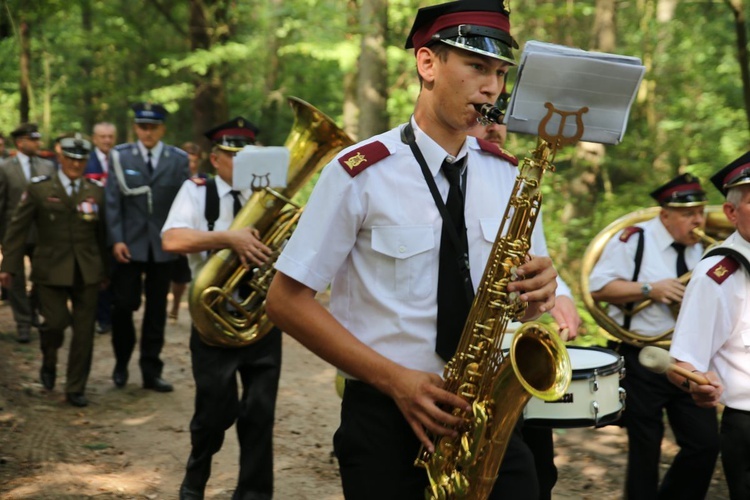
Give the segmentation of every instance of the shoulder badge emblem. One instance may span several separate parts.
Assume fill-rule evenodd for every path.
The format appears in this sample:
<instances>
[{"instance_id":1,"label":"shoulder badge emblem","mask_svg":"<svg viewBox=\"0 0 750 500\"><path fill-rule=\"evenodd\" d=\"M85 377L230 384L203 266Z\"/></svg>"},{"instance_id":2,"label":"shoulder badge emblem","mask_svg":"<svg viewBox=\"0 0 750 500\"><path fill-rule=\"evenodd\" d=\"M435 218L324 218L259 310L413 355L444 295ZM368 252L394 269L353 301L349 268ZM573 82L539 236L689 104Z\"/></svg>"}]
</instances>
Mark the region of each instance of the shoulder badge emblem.
<instances>
[{"instance_id":1,"label":"shoulder badge emblem","mask_svg":"<svg viewBox=\"0 0 750 500\"><path fill-rule=\"evenodd\" d=\"M642 233L643 229L637 226L631 226L624 229L621 234L619 238L620 242L626 242L635 234Z\"/></svg>"},{"instance_id":2,"label":"shoulder badge emblem","mask_svg":"<svg viewBox=\"0 0 750 500\"><path fill-rule=\"evenodd\" d=\"M30 179L30 182L35 184L43 181L51 179L51 177L46 175L41 175L39 176L35 176Z\"/></svg>"},{"instance_id":3,"label":"shoulder badge emblem","mask_svg":"<svg viewBox=\"0 0 750 500\"><path fill-rule=\"evenodd\" d=\"M728 256L726 256L714 266L708 270L707 275L717 283L721 284L739 268L739 263L734 259Z\"/></svg>"},{"instance_id":4,"label":"shoulder badge emblem","mask_svg":"<svg viewBox=\"0 0 750 500\"><path fill-rule=\"evenodd\" d=\"M517 167L519 162L517 157L506 150L500 147L496 144L492 142L483 139L477 138L477 142L482 150L489 153L499 157L507 161L513 165Z\"/></svg>"},{"instance_id":5,"label":"shoulder badge emblem","mask_svg":"<svg viewBox=\"0 0 750 500\"><path fill-rule=\"evenodd\" d=\"M191 177L189 180L196 184L198 186L205 186L208 180L204 177Z\"/></svg>"},{"instance_id":6,"label":"shoulder badge emblem","mask_svg":"<svg viewBox=\"0 0 750 500\"><path fill-rule=\"evenodd\" d=\"M346 155L342 156L338 160L350 176L354 177L370 166L385 158L391 154L383 143L376 141L361 146L352 150Z\"/></svg>"}]
</instances>

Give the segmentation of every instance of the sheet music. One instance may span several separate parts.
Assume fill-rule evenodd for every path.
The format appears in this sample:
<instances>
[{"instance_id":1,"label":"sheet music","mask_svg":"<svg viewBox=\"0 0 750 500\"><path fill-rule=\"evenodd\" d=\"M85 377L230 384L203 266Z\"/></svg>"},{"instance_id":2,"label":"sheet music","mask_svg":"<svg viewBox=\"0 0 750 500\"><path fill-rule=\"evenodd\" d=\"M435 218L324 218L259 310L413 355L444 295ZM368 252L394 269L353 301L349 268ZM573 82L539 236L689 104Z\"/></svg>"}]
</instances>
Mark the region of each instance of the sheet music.
<instances>
[{"instance_id":1,"label":"sheet music","mask_svg":"<svg viewBox=\"0 0 750 500\"><path fill-rule=\"evenodd\" d=\"M505 119L509 131L537 135L539 123L547 112L544 102L550 102L558 109L565 111L574 111L586 106L590 110L583 115L584 133L580 140L608 144L620 144L625 132L630 111L646 69L637 57L586 51L575 48L535 41L528 41L525 46L519 65L518 74ZM576 123L569 118L565 125L564 135L571 136L575 133ZM546 130L557 133L561 119L555 115Z\"/></svg>"},{"instance_id":2,"label":"sheet music","mask_svg":"<svg viewBox=\"0 0 750 500\"><path fill-rule=\"evenodd\" d=\"M239 151L233 160L233 189L239 190L248 188L261 189L266 187L277 188L286 187L288 170L290 159L290 151L284 147L273 146L265 147L250 145Z\"/></svg>"}]
</instances>

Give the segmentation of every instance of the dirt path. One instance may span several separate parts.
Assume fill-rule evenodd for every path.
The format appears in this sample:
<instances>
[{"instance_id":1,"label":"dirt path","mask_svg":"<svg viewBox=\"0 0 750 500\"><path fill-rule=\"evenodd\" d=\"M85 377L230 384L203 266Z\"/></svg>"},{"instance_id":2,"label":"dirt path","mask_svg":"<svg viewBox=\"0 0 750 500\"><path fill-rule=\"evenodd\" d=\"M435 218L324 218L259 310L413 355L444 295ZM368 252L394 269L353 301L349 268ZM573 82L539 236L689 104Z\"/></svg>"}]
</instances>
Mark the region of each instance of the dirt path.
<instances>
[{"instance_id":1,"label":"dirt path","mask_svg":"<svg viewBox=\"0 0 750 500\"><path fill-rule=\"evenodd\" d=\"M51 392L44 391L37 379L40 361L36 334L31 345L16 344L9 306L3 304L0 308L0 499L176 499L189 449L189 422L192 412L194 386L190 370L187 311L183 309L178 325L168 325L164 350L165 378L176 386L173 393L163 394L142 390L135 360L130 364L131 380L125 389L115 389L110 378L113 365L109 335L97 335L94 359L87 395L92 404L82 410L67 405L63 399L65 351L61 352L57 388ZM334 389L334 370L285 335L282 372L275 430L275 499L342 500L331 439L337 425L339 401ZM555 430L555 442L560 478L552 496L557 499L620 498L625 464L626 439L621 429L610 427L598 430L586 429ZM234 429L229 430L222 451L216 455L206 497L210 499L230 499L236 478L238 449ZM719 466L708 499L728 499ZM670 439L663 446L664 470L677 449Z\"/></svg>"}]
</instances>

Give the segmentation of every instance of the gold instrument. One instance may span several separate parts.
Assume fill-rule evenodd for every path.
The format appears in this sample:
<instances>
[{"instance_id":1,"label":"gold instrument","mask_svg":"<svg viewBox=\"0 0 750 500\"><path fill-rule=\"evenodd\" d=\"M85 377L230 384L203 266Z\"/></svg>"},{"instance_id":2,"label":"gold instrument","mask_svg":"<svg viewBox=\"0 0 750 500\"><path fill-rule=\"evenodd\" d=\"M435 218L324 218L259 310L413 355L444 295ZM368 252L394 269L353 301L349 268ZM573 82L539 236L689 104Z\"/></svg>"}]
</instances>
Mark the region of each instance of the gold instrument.
<instances>
[{"instance_id":1,"label":"gold instrument","mask_svg":"<svg viewBox=\"0 0 750 500\"><path fill-rule=\"evenodd\" d=\"M611 318L608 314L607 305L598 303L591 295L590 284L590 275L608 242L612 238L625 228L650 220L659 215L661 208L657 206L643 209L622 216L603 229L589 244L582 259L581 280L581 294L585 306L596 322L610 339L622 341L637 347L652 345L667 347L672 343L670 339L673 329L669 329L654 336L646 336L626 329ZM705 207L705 229L693 228L693 233L708 247L717 244L735 230L724 214L721 205L710 205ZM624 314L634 315L654 303L649 299L640 302L629 312L623 310ZM691 271L678 278L681 283L687 284L691 276ZM675 317L680 305L676 304Z\"/></svg>"},{"instance_id":2,"label":"gold instrument","mask_svg":"<svg viewBox=\"0 0 750 500\"><path fill-rule=\"evenodd\" d=\"M263 266L247 270L232 249L222 249L209 258L193 280L189 294L189 308L192 320L202 339L207 344L224 347L241 347L258 341L274 327L266 315L265 304L266 293L275 273L274 264L296 226L304 208L292 200L297 191L339 151L353 143L350 137L328 117L313 106L295 97L290 97L288 101L294 113L294 123L284 145L290 152L287 187L278 192L268 187L255 191L231 224L230 230L252 227L259 231L262 242L272 250L272 254ZM249 290L245 296L238 296L242 285L242 291Z\"/></svg>"},{"instance_id":3,"label":"gold instrument","mask_svg":"<svg viewBox=\"0 0 750 500\"><path fill-rule=\"evenodd\" d=\"M530 237L541 206L541 180L545 171L554 170L552 160L559 146L576 142L583 133L582 115L588 108L572 113L561 112L547 102L548 114L540 123L538 144L531 157L523 162L466 323L455 355L447 364L444 371L445 389L465 399L471 406L470 413L456 408L453 414L463 418L465 423L459 428L457 437L442 436L434 440L435 450L432 454L422 447L415 464L426 469L430 483L426 491L426 499L485 499L491 492L512 431L524 407L532 395L548 401L562 398L571 380L571 363L561 338L541 323L525 323L515 332L508 355L502 351L503 336L509 322L524 315L528 304L519 300L517 292L508 292L507 287L516 277L516 269L524 263L530 248ZM565 118L575 113L578 126L576 137L565 138L562 134ZM556 136L548 135L545 128L555 113L561 116L560 127ZM476 108L485 118L492 116L493 106L486 104Z\"/></svg>"}]
</instances>

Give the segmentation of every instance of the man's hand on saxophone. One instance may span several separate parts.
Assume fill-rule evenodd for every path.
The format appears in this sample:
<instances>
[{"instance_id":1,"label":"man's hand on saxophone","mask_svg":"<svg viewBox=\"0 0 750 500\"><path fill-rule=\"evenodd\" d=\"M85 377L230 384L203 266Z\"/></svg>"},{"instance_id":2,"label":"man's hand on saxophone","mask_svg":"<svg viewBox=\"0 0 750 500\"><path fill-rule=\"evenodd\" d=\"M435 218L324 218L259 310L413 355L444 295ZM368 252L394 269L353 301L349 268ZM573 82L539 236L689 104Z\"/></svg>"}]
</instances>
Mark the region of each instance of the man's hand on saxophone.
<instances>
[{"instance_id":1,"label":"man's hand on saxophone","mask_svg":"<svg viewBox=\"0 0 750 500\"><path fill-rule=\"evenodd\" d=\"M509 292L520 292L520 300L528 303L525 315L518 320L525 321L533 320L545 312L549 312L555 306L555 294L557 287L556 279L557 273L549 257L537 256L529 256L527 262L517 269L518 280L509 284L507 288Z\"/></svg>"}]
</instances>

